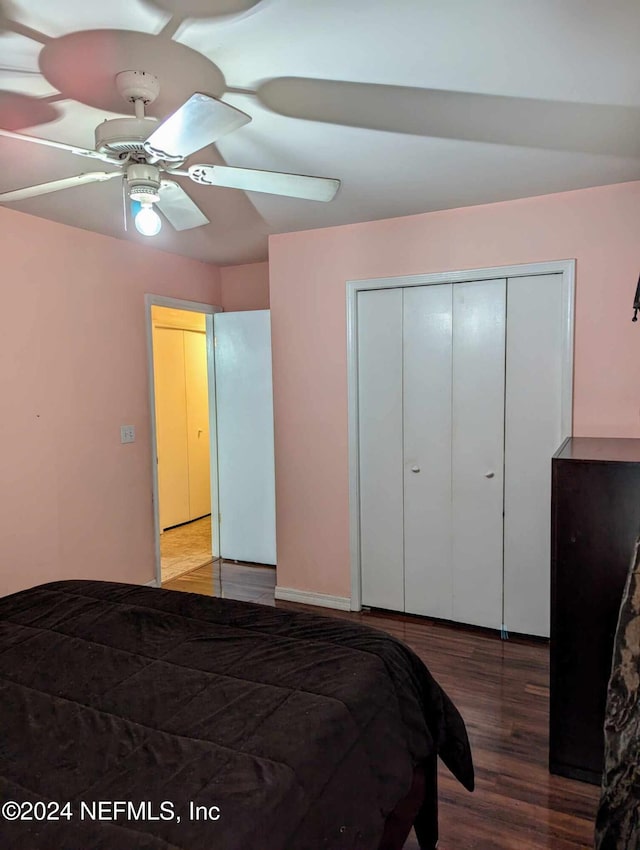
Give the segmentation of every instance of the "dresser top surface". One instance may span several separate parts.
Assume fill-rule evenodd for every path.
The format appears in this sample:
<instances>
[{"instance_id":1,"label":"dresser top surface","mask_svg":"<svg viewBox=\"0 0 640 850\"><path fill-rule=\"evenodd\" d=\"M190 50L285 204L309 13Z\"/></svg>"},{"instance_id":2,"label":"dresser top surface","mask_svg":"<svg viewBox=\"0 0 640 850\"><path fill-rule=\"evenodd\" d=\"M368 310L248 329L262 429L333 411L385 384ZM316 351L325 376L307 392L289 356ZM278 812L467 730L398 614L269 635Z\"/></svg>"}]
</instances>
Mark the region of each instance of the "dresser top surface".
<instances>
[{"instance_id":1,"label":"dresser top surface","mask_svg":"<svg viewBox=\"0 0 640 850\"><path fill-rule=\"evenodd\" d=\"M565 441L555 454L553 458L565 460L640 463L640 439L624 438L572 437Z\"/></svg>"}]
</instances>

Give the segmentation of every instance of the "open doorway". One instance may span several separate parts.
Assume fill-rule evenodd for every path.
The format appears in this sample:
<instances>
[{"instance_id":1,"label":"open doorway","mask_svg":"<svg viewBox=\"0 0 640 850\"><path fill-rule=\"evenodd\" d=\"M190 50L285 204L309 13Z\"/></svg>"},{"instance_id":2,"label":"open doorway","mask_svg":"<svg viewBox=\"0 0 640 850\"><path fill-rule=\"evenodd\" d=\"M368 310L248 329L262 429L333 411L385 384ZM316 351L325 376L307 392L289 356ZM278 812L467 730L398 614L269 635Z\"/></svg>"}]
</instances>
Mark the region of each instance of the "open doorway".
<instances>
[{"instance_id":1,"label":"open doorway","mask_svg":"<svg viewBox=\"0 0 640 850\"><path fill-rule=\"evenodd\" d=\"M161 579L163 583L212 562L214 556L211 525L212 497L210 482L209 394L208 389L206 335L206 318L204 313L153 304L151 310L156 430Z\"/></svg>"},{"instance_id":2,"label":"open doorway","mask_svg":"<svg viewBox=\"0 0 640 850\"><path fill-rule=\"evenodd\" d=\"M217 504L217 465L215 435L209 432L215 407L215 393L211 374L212 315L221 311L220 307L148 294L145 298L146 304L152 426L156 565L156 584L160 586L212 563L218 551Z\"/></svg>"},{"instance_id":3,"label":"open doorway","mask_svg":"<svg viewBox=\"0 0 640 850\"><path fill-rule=\"evenodd\" d=\"M168 589L263 601L274 598L276 553L275 538L275 496L270 325L269 311L223 312L216 307L147 294L146 302L153 457L153 483L156 550L156 584Z\"/></svg>"}]
</instances>

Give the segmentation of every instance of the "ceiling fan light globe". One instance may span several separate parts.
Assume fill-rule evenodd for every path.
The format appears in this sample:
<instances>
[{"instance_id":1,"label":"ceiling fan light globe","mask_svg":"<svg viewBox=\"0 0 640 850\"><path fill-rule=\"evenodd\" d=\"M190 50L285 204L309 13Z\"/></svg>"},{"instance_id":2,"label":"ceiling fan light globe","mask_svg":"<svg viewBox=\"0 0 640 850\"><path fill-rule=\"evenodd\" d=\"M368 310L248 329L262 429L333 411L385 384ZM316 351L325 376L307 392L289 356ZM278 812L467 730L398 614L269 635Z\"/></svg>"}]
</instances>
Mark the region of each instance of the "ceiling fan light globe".
<instances>
[{"instance_id":1,"label":"ceiling fan light globe","mask_svg":"<svg viewBox=\"0 0 640 850\"><path fill-rule=\"evenodd\" d=\"M137 230L141 235L148 236L156 236L160 231L162 225L161 218L151 205L147 204L143 204L137 213L134 218L134 223Z\"/></svg>"}]
</instances>

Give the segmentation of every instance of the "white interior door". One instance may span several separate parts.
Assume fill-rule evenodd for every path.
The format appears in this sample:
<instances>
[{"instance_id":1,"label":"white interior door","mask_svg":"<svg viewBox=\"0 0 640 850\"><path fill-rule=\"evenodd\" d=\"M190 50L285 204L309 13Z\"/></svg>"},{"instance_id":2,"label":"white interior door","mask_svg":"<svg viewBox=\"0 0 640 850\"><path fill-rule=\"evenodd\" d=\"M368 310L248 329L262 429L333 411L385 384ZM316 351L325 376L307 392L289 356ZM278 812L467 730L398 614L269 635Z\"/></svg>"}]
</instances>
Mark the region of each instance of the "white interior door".
<instances>
[{"instance_id":1,"label":"white interior door","mask_svg":"<svg viewBox=\"0 0 640 850\"><path fill-rule=\"evenodd\" d=\"M513 278L508 281L505 436L504 623L512 631L549 637L550 597L549 593L551 457L566 435L562 433L563 305L561 274Z\"/></svg>"},{"instance_id":2,"label":"white interior door","mask_svg":"<svg viewBox=\"0 0 640 850\"><path fill-rule=\"evenodd\" d=\"M269 564L276 564L274 447L270 315L269 310L232 313L217 313L214 318L218 477L220 523L220 553L223 558Z\"/></svg>"},{"instance_id":3,"label":"white interior door","mask_svg":"<svg viewBox=\"0 0 640 850\"><path fill-rule=\"evenodd\" d=\"M459 622L500 629L502 621L504 413L506 280L454 284L453 295L452 445L452 524L453 619Z\"/></svg>"},{"instance_id":4,"label":"white interior door","mask_svg":"<svg viewBox=\"0 0 640 850\"><path fill-rule=\"evenodd\" d=\"M404 362L403 374L404 398L404 491L405 611L447 619L453 618L451 481L452 421L452 284L407 288L403 290Z\"/></svg>"},{"instance_id":5,"label":"white interior door","mask_svg":"<svg viewBox=\"0 0 640 850\"><path fill-rule=\"evenodd\" d=\"M403 370L402 289L364 291L358 294L358 342L360 513L361 576L363 605L403 611L405 603L404 583L403 472Z\"/></svg>"}]
</instances>

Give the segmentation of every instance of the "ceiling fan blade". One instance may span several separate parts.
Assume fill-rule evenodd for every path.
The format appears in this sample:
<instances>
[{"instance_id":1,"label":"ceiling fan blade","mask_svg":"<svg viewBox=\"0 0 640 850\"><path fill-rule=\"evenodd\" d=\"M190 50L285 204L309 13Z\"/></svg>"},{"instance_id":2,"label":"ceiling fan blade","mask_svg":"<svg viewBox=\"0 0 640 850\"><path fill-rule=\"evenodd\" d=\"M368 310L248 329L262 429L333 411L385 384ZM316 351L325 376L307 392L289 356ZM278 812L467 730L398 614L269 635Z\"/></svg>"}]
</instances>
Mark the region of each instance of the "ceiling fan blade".
<instances>
[{"instance_id":1,"label":"ceiling fan blade","mask_svg":"<svg viewBox=\"0 0 640 850\"><path fill-rule=\"evenodd\" d=\"M175 112L167 118L153 131L144 144L147 153L165 161L182 161L192 153L214 142L221 137L251 121L250 116L243 112L216 98L200 93L195 93Z\"/></svg>"},{"instance_id":2,"label":"ceiling fan blade","mask_svg":"<svg viewBox=\"0 0 640 850\"><path fill-rule=\"evenodd\" d=\"M109 180L113 178L122 176L120 172L115 171L113 172L91 172L78 175L7 192L0 194L0 203L24 200L30 198L62 190L95 182L100 182Z\"/></svg>"},{"instance_id":3,"label":"ceiling fan blade","mask_svg":"<svg viewBox=\"0 0 640 850\"><path fill-rule=\"evenodd\" d=\"M179 231L195 228L210 223L208 219L191 198L179 184L170 180L162 180L159 194L160 198L156 205L174 228Z\"/></svg>"},{"instance_id":4,"label":"ceiling fan blade","mask_svg":"<svg viewBox=\"0 0 640 850\"><path fill-rule=\"evenodd\" d=\"M286 196L310 200L328 202L334 198L342 182L337 179L225 166L195 164L188 169L189 176L197 183Z\"/></svg>"},{"instance_id":5,"label":"ceiling fan blade","mask_svg":"<svg viewBox=\"0 0 640 850\"><path fill-rule=\"evenodd\" d=\"M120 164L119 160L97 151L83 148L63 143L24 134L4 129L0 129L0 136L38 144L67 151L76 155L87 157L115 164Z\"/></svg>"}]
</instances>

